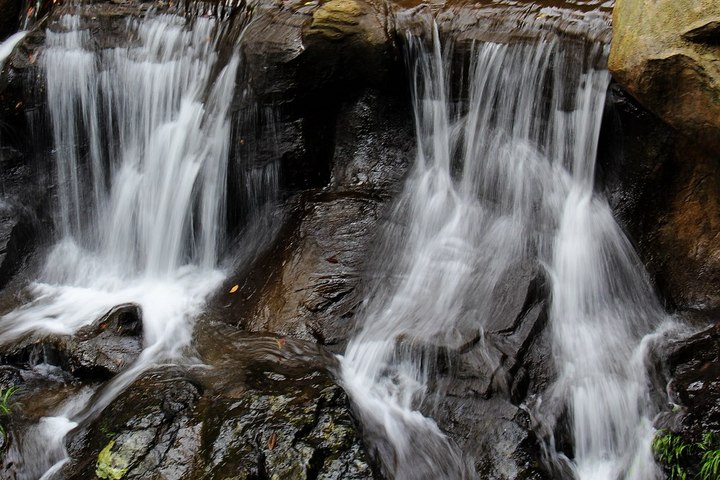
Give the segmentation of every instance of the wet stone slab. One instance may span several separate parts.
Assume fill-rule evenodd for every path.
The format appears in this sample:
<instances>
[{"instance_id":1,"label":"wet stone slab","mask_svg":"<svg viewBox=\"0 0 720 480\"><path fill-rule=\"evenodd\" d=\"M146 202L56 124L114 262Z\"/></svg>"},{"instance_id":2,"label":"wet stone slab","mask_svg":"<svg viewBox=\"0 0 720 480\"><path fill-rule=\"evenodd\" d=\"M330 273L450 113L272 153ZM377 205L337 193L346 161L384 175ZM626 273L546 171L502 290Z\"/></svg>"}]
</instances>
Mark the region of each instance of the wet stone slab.
<instances>
[{"instance_id":1,"label":"wet stone slab","mask_svg":"<svg viewBox=\"0 0 720 480\"><path fill-rule=\"evenodd\" d=\"M156 368L144 373L95 419L71 432L68 443L71 459L62 472L65 478L131 478L355 479L373 478L343 391L332 379L326 368L332 367L333 359L313 345L280 337L268 337L244 334L226 325L204 324L196 332L197 353L205 364Z\"/></svg>"}]
</instances>

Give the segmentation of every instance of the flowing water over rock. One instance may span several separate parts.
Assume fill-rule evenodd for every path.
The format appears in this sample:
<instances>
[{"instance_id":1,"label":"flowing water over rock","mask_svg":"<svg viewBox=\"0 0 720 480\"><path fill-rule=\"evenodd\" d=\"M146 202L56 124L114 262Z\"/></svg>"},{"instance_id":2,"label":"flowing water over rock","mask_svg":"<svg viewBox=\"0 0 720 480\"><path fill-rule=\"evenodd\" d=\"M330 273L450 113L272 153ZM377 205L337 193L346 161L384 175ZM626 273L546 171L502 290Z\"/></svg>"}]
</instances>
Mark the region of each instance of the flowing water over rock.
<instances>
[{"instance_id":1,"label":"flowing water over rock","mask_svg":"<svg viewBox=\"0 0 720 480\"><path fill-rule=\"evenodd\" d=\"M175 15L151 15L143 20L129 20L127 28L134 41L130 47L95 50L95 41L79 15L63 15L57 25L48 30L42 63L46 79L56 179L57 211L55 221L60 240L50 251L39 279L29 286L31 301L0 320L0 341L6 343L34 332L68 335L90 324L117 305L131 302L141 307L144 348L138 360L88 403L86 410L65 423L79 422L101 410L141 372L159 361L177 357L190 343L195 315L199 314L207 295L218 287L225 275L219 268L219 255L224 244L227 170L231 130L228 111L233 101L240 56L235 54L221 63L216 48L225 26L214 18L198 17L191 23ZM60 459L41 457L26 469L25 478L33 478L38 469L47 468ZM31 450L15 452L27 461L32 457ZM269 183L265 177L254 189L263 190Z\"/></svg>"},{"instance_id":2,"label":"flowing water over rock","mask_svg":"<svg viewBox=\"0 0 720 480\"><path fill-rule=\"evenodd\" d=\"M416 164L386 227L378 256L377 288L369 294L361 314L361 327L343 355L343 380L367 428L379 439L379 454L387 475L393 478L473 478L472 464L430 418L444 393L437 366L452 361L452 354L483 338L494 319L497 287L518 264L531 263L545 270L551 286L550 320L558 381L535 402L534 413L545 436L548 465L555 478L603 479L656 477L650 449L652 408L643 361L650 338L641 342L664 318L640 263L611 214L605 200L593 191L597 144L609 75L605 68L608 47L600 40L568 41L556 36L542 36L535 42L473 44L467 76L467 103L454 101L457 84L450 45L443 47L435 30L430 43L411 36L408 41L418 144ZM554 435L567 424L574 452L558 453ZM489 372L498 366L488 352Z\"/></svg>"},{"instance_id":3,"label":"flowing water over rock","mask_svg":"<svg viewBox=\"0 0 720 480\"><path fill-rule=\"evenodd\" d=\"M373 5L353 1L291 2L249 8L191 3L187 16L158 13L146 5L79 4L80 15L53 13L38 55L8 57L37 67L48 109L48 133L53 167L51 191L56 236L37 276L13 301L24 304L0 318L4 385L24 375L46 386L28 393L32 406L4 456L10 476L26 479L125 475L142 479L156 471L175 479L240 475L256 478L314 478L651 480L659 476L651 454L652 421L663 399L649 387L647 358L670 327L634 251L597 188L595 160L607 87L607 2L568 2L495 2L488 8L452 1L434 22L413 6L409 18L378 19ZM403 94L363 92L357 101L353 82L393 57L395 29L402 29L417 143L413 150L409 114L382 120L379 111L405 108ZM278 163L283 163L284 233L273 240L268 199L278 199ZM346 407L347 398L327 372L336 368L362 426L363 447ZM358 323L339 364L324 348L343 349L353 322ZM20 34L0 46L0 61L23 39ZM252 52L240 49L246 30L258 36ZM365 251L378 219L384 219L373 251ZM245 228L246 234L224 258L232 238ZM405 165L414 150L417 159L405 178ZM311 342L268 336L267 332L298 337ZM253 105L253 86L266 103ZM285 117L275 124L275 102ZM362 305L354 294L367 288ZM394 100L380 109L383 95Z\"/></svg>"}]
</instances>

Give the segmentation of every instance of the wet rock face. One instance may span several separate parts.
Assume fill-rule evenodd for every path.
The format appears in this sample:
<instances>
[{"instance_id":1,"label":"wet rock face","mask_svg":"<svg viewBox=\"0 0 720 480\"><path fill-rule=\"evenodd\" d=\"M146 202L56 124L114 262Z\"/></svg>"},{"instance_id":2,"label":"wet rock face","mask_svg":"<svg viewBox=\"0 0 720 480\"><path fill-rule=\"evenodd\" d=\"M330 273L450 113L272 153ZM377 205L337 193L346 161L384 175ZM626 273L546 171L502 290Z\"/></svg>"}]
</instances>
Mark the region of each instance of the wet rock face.
<instances>
[{"instance_id":1,"label":"wet rock face","mask_svg":"<svg viewBox=\"0 0 720 480\"><path fill-rule=\"evenodd\" d=\"M718 435L720 427L720 328L717 324L689 337L673 342L670 346L664 363L669 380L667 391L673 406L672 410L660 414L655 421L655 426L658 430L656 439L670 439L684 446L683 450L675 453L676 457L672 462L660 461L661 465L670 479L672 467L680 466L686 473L688 478L695 476L700 479L699 470L706 450L715 450L720 447Z\"/></svg>"},{"instance_id":2,"label":"wet rock face","mask_svg":"<svg viewBox=\"0 0 720 480\"><path fill-rule=\"evenodd\" d=\"M101 417L86 430L80 430L69 435L68 452L73 461L63 471L65 478L103 478L107 479L134 478L182 478L183 473L187 474L193 466L193 454L197 453L199 437L191 419L193 407L197 404L202 390L178 371L168 370L146 373L104 411Z\"/></svg>"},{"instance_id":3,"label":"wet rock face","mask_svg":"<svg viewBox=\"0 0 720 480\"><path fill-rule=\"evenodd\" d=\"M0 198L0 289L4 288L21 268L24 261L30 254L37 238L40 234L38 223L30 213L7 203L3 204Z\"/></svg>"},{"instance_id":4,"label":"wet rock face","mask_svg":"<svg viewBox=\"0 0 720 480\"><path fill-rule=\"evenodd\" d=\"M70 462L62 473L67 478L152 478L341 479L373 479L348 408L347 396L332 380L325 369L328 361L314 345L281 338L251 336L222 325L214 326L204 325L196 335L199 353L210 368L165 368L148 371L139 378L94 420L72 433L69 442Z\"/></svg>"},{"instance_id":5,"label":"wet rock face","mask_svg":"<svg viewBox=\"0 0 720 480\"><path fill-rule=\"evenodd\" d=\"M480 478L489 478L501 480L549 480L540 461L540 447L537 439L531 428L527 412L498 397L489 399L447 397L437 415L437 420L460 446L471 457Z\"/></svg>"},{"instance_id":6,"label":"wet rock face","mask_svg":"<svg viewBox=\"0 0 720 480\"><path fill-rule=\"evenodd\" d=\"M91 325L82 328L71 336L33 334L7 347L2 357L4 363L28 366L38 363L46 363L58 366L78 377L84 378L105 379L117 374L134 361L143 349L142 316L140 307L134 304L123 304L115 307Z\"/></svg>"},{"instance_id":7,"label":"wet rock face","mask_svg":"<svg viewBox=\"0 0 720 480\"><path fill-rule=\"evenodd\" d=\"M700 440L703 433L720 431L720 325L715 325L675 344L667 360L671 378L668 389L672 401L681 406L680 411L674 414L674 426L690 436Z\"/></svg>"},{"instance_id":8,"label":"wet rock face","mask_svg":"<svg viewBox=\"0 0 720 480\"><path fill-rule=\"evenodd\" d=\"M541 275L528 265L507 272L507 284L503 283L493 292L495 308L485 332L479 333L458 348L441 350L439 357L442 361L436 386L441 402L427 411L458 445L472 461L480 477L506 480L547 479L540 453L540 444L532 428L527 405L532 403L533 396L543 391L554 377L554 370L547 338L547 302ZM506 285L515 285L514 289L506 289Z\"/></svg>"},{"instance_id":9,"label":"wet rock face","mask_svg":"<svg viewBox=\"0 0 720 480\"><path fill-rule=\"evenodd\" d=\"M0 248L0 290L6 287L18 273L23 271L29 257L34 250L45 241L51 228L47 203L48 195L44 185L45 171L28 152L35 146L41 147L44 142L34 140L29 132L29 123L37 119L35 113L27 113L23 110L27 107L34 111L35 103L26 83L36 72L31 68L15 68L18 63L27 62L26 52L21 45L9 58L6 66L0 74L0 173ZM32 43L35 39L27 37L26 44Z\"/></svg>"},{"instance_id":10,"label":"wet rock face","mask_svg":"<svg viewBox=\"0 0 720 480\"><path fill-rule=\"evenodd\" d=\"M346 478L350 479L373 478L370 469L362 459L363 453L347 410L347 401L340 387L323 380L320 375L311 374L300 379L304 383L299 390L295 385L271 383L281 378L268 373L262 380L271 387L275 385L275 391L263 388L258 391L247 391L237 398L212 401L209 405L203 435L214 440L206 452L208 456L204 474L209 478L225 478L235 475L254 477L311 479L320 478Z\"/></svg>"},{"instance_id":11,"label":"wet rock face","mask_svg":"<svg viewBox=\"0 0 720 480\"><path fill-rule=\"evenodd\" d=\"M606 120L603 125L599 163L599 175L614 211L638 247L638 251L656 285L669 307L682 310L693 309L712 311L720 308L720 295L716 287L720 278L720 209L720 168L715 155L710 153L695 141L674 130L645 109L615 85L609 94Z\"/></svg>"},{"instance_id":12,"label":"wet rock face","mask_svg":"<svg viewBox=\"0 0 720 480\"><path fill-rule=\"evenodd\" d=\"M398 189L414 154L415 144L410 113L397 97L369 90L359 98L340 107L335 126L332 167L327 187L322 190L311 189L287 200L288 219L272 245L250 268L228 281L225 292L229 292L233 285L239 284L238 292L221 294L213 302L213 317L238 325L249 331L267 331L312 340L341 351L352 331L354 310L361 301L367 254L374 240L387 200Z\"/></svg>"},{"instance_id":13,"label":"wet rock face","mask_svg":"<svg viewBox=\"0 0 720 480\"><path fill-rule=\"evenodd\" d=\"M720 11L715 0L690 0L686 1L670 0L617 0L615 4L613 19L613 39L609 62L609 67L615 79L647 108L690 137L696 138L704 145L716 153L720 152L720 56Z\"/></svg>"}]
</instances>

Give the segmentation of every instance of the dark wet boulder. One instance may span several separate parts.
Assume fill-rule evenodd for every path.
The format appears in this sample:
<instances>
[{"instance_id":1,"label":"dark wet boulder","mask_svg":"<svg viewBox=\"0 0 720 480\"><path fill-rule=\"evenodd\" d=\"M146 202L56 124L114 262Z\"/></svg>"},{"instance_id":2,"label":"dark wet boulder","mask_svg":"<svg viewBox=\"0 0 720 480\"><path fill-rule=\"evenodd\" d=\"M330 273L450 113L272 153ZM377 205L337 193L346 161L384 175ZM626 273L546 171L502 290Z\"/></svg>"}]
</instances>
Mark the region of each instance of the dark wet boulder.
<instances>
[{"instance_id":1,"label":"dark wet boulder","mask_svg":"<svg viewBox=\"0 0 720 480\"><path fill-rule=\"evenodd\" d=\"M720 450L720 325L716 324L697 333L670 343L664 356L664 367L669 380L667 391L669 395L669 405L655 420L656 434L653 445L653 450L658 463L668 476L684 474L689 478L702 478L699 474L705 459L705 454Z\"/></svg>"},{"instance_id":2,"label":"dark wet boulder","mask_svg":"<svg viewBox=\"0 0 720 480\"><path fill-rule=\"evenodd\" d=\"M348 400L341 388L333 382L326 369L333 360L314 345L282 338L244 334L225 325L203 324L196 333L198 353L206 364L197 366L155 368L145 372L100 413L70 434L67 449L71 458L63 472L64 478L163 478L186 479L203 478L374 479L349 410Z\"/></svg>"},{"instance_id":3,"label":"dark wet boulder","mask_svg":"<svg viewBox=\"0 0 720 480\"><path fill-rule=\"evenodd\" d=\"M500 480L549 480L541 461L541 449L539 441L533 431L529 414L524 410L500 398L485 399L469 397L461 398L449 396L442 401L436 415L437 422L453 439L467 456L471 459L480 478L490 478Z\"/></svg>"},{"instance_id":4,"label":"dark wet boulder","mask_svg":"<svg viewBox=\"0 0 720 480\"><path fill-rule=\"evenodd\" d=\"M135 304L123 304L114 307L104 315L90 325L83 327L72 336L31 334L12 344L8 345L1 357L4 363L29 366L39 362L58 366L78 377L87 378L106 379L120 372L134 361L143 349L142 315L140 307Z\"/></svg>"},{"instance_id":5,"label":"dark wet boulder","mask_svg":"<svg viewBox=\"0 0 720 480\"><path fill-rule=\"evenodd\" d=\"M134 478L180 478L192 471L200 440L197 424L191 417L202 392L200 387L188 379L184 373L173 369L147 372L125 391L102 412L102 416L85 429L79 429L69 435L68 442L68 452L72 460L63 470L64 478L101 478L105 479Z\"/></svg>"},{"instance_id":6,"label":"dark wet boulder","mask_svg":"<svg viewBox=\"0 0 720 480\"><path fill-rule=\"evenodd\" d=\"M245 391L240 394L211 401L205 418L203 436L214 440L205 448L206 464L204 475L208 478L226 478L239 474L241 478L348 479L372 478L372 472L363 457L362 448L347 409L347 400L342 390L320 374L310 374L298 379L295 386L284 382L276 374L260 378L265 387Z\"/></svg>"},{"instance_id":7,"label":"dark wet boulder","mask_svg":"<svg viewBox=\"0 0 720 480\"><path fill-rule=\"evenodd\" d=\"M720 195L720 166L715 155L710 153L695 139L687 137L663 122L633 99L615 83L610 90L600 141L598 178L619 221L637 246L637 250L660 294L671 309L712 311L720 308L720 295L717 288L720 276Z\"/></svg>"},{"instance_id":8,"label":"dark wet boulder","mask_svg":"<svg viewBox=\"0 0 720 480\"><path fill-rule=\"evenodd\" d=\"M204 324L195 334L201 358L214 367L199 378L206 388L207 408L202 414L204 443L202 453L204 465L201 476L209 478L227 478L237 474L241 478L354 479L375 478L366 457L365 450L350 411L348 398L328 372L338 367L335 358L316 344L282 337L270 337L245 333L221 324ZM217 347L221 338L223 347Z\"/></svg>"},{"instance_id":9,"label":"dark wet boulder","mask_svg":"<svg viewBox=\"0 0 720 480\"><path fill-rule=\"evenodd\" d=\"M67 349L70 367L75 375L91 374L94 369L104 370L111 374L117 374L135 360L143 348L143 332L141 308L135 304L124 304L114 307L101 318L89 326L81 328L69 341Z\"/></svg>"},{"instance_id":10,"label":"dark wet boulder","mask_svg":"<svg viewBox=\"0 0 720 480\"><path fill-rule=\"evenodd\" d=\"M316 341L340 351L354 327L353 314L362 299L368 255L390 198L402 187L402 179L414 154L415 145L412 120L401 99L378 91L368 91L356 100L342 104L336 119L332 156L324 190L312 189L288 199L285 207L289 212L285 223L272 243L250 268L243 269L229 279L224 292L212 301L212 316L254 332L264 331ZM234 285L238 285L237 291L231 291Z\"/></svg>"},{"instance_id":11,"label":"dark wet boulder","mask_svg":"<svg viewBox=\"0 0 720 480\"><path fill-rule=\"evenodd\" d=\"M504 309L505 319L498 317L492 330L477 335L457 348L442 348L439 353L439 370L435 388L439 394L439 404L426 411L453 440L473 463L480 477L507 480L540 480L549 478L541 457L541 445L529 412L532 397L545 389L554 378L554 366L550 354L546 304L540 287L537 291L518 289L515 293L526 300L516 304L516 309Z\"/></svg>"},{"instance_id":12,"label":"dark wet boulder","mask_svg":"<svg viewBox=\"0 0 720 480\"><path fill-rule=\"evenodd\" d=\"M715 325L687 338L673 342L670 346L666 361L670 380L667 388L671 401L674 405L673 411L662 415L657 422L659 426L699 441L704 434L710 432L720 432L720 325Z\"/></svg>"}]
</instances>

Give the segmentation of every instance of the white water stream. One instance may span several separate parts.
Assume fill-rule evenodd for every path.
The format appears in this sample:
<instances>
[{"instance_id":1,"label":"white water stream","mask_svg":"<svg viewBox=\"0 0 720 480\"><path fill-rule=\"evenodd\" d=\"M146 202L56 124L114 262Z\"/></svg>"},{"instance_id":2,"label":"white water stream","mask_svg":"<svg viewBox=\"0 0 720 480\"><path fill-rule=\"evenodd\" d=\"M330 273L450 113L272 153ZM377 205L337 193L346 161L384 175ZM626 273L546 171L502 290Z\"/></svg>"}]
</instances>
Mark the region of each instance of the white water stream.
<instances>
[{"instance_id":1,"label":"white water stream","mask_svg":"<svg viewBox=\"0 0 720 480\"><path fill-rule=\"evenodd\" d=\"M596 152L609 74L604 68L607 47L599 42L565 42L553 36L528 43L477 43L471 55L465 106L451 101L452 69L450 54L442 49L436 30L430 47L412 36L408 40L418 145L417 161L382 236L380 284L371 292L360 315L360 329L342 358L343 380L368 430L380 436L382 465L389 477L406 479L473 478L472 458L463 458L431 418L424 416L433 384L434 346L456 347L469 339L468 332L482 332L492 313L493 289L512 267L522 261L534 262L545 270L551 285L550 325L559 379L543 396L537 415L549 431L555 431L557 418L543 410L549 404L568 411L574 454L572 460L554 450L552 437L548 441L548 464L566 466L555 471L582 480L653 479L657 475L649 448L652 416L643 361L647 343L642 341L664 318L636 255L613 218L605 200L593 190Z\"/></svg>"},{"instance_id":2,"label":"white water stream","mask_svg":"<svg viewBox=\"0 0 720 480\"><path fill-rule=\"evenodd\" d=\"M596 151L608 74L602 67L606 46L591 42L583 47L549 38L530 43L476 45L471 57L466 104L452 102L451 60L434 31L430 48L416 38L409 39L418 150L417 161L384 232L379 261L387 267L360 314L362 322L342 361L342 378L368 430L378 432L384 472L396 479L474 478L472 451L466 457L420 409L432 395L436 347L457 347L473 332L482 332L493 310L493 291L508 271L520 262L534 262L545 269L553 292L549 315L558 380L543 396L536 413L550 433L557 430L558 411L567 409L574 452L569 460L548 441L548 463L567 466L572 476L581 480L652 479L657 475L649 450L651 411L643 364L647 344L663 317L639 262L603 199L593 189ZM191 26L176 16L155 16L128 24L138 41L131 47L96 51L78 16L65 16L60 31L49 31L43 57L56 167L57 225L61 238L49 254L40 278L28 288L33 301L0 319L0 344L35 330L68 334L94 321L115 305L132 301L142 306L145 348L138 361L93 398L85 391L37 426L35 440L17 454L28 459L43 441L49 446L20 477L52 476L64 460L63 436L76 423L100 410L147 367L179 356L191 339L193 320L224 276L217 262L223 241L226 172L230 135L228 109L234 94L239 58L219 66L215 46L224 26L209 18L196 18Z\"/></svg>"},{"instance_id":3,"label":"white water stream","mask_svg":"<svg viewBox=\"0 0 720 480\"><path fill-rule=\"evenodd\" d=\"M64 448L52 448L49 455L33 456L32 449L44 443L62 444L65 432L73 425L99 411L144 370L158 362L176 359L191 340L194 318L200 313L206 298L225 277L218 265L224 235L228 154L231 134L228 110L234 98L239 59L235 54L223 65L219 65L216 45L223 32L223 24L211 18L198 17L190 25L183 17L159 15L128 22L128 34L137 39L131 47L96 50L91 33L80 25L81 17L68 14L61 19L58 31L49 30L41 61L45 72L55 165L57 205L56 225L60 238L48 256L39 279L29 286L30 302L0 319L0 344L31 332L71 333L95 321L115 305L131 302L141 305L145 349L135 364L114 379L81 410L74 400L54 418L43 420L27 450L14 453L28 465L18 473L28 479L63 460ZM67 425L60 431L44 425Z\"/></svg>"},{"instance_id":4,"label":"white water stream","mask_svg":"<svg viewBox=\"0 0 720 480\"><path fill-rule=\"evenodd\" d=\"M25 38L28 32L26 31L21 31L12 35L2 42L0 44L0 70L2 70L7 59L10 55L16 46L18 44Z\"/></svg>"}]
</instances>

